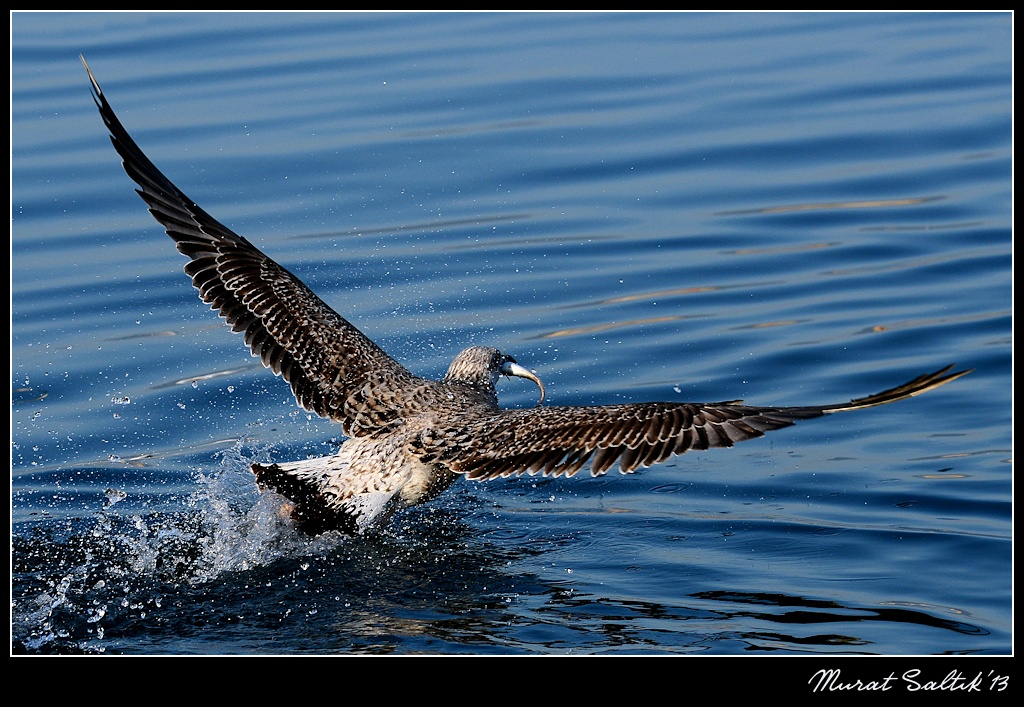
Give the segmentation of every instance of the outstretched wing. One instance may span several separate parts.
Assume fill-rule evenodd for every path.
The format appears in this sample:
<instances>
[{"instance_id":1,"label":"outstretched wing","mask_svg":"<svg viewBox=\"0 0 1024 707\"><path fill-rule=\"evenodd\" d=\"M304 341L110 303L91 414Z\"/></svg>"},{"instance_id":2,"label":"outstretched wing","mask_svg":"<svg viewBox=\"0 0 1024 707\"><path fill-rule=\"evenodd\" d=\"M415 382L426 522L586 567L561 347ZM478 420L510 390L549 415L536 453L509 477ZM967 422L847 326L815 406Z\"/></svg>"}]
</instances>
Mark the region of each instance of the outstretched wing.
<instances>
[{"instance_id":1,"label":"outstretched wing","mask_svg":"<svg viewBox=\"0 0 1024 707\"><path fill-rule=\"evenodd\" d=\"M967 374L969 370L949 374L950 366L886 391L838 405L793 407L758 407L745 405L740 401L700 404L663 402L584 407L551 407L507 411L464 427L435 431L420 436L424 456L472 479L483 479L541 473L546 476L572 476L590 461L592 475L602 475L617 462L624 474L688 451L731 446L737 442L762 436L764 432L792 425L797 420L885 404L923 393Z\"/></svg>"},{"instance_id":2,"label":"outstretched wing","mask_svg":"<svg viewBox=\"0 0 1024 707\"><path fill-rule=\"evenodd\" d=\"M96 103L127 174L141 187L136 190L183 254L191 258L185 269L203 300L221 315L235 332L243 332L246 343L263 364L289 383L298 402L303 408L344 424L349 434L360 434L389 419L351 421L352 411L346 411L346 402L353 393L363 398L388 384L412 378L411 374L350 323L334 311L297 278L242 237L231 231L194 203L153 165L127 132L111 108L83 57Z\"/></svg>"}]
</instances>

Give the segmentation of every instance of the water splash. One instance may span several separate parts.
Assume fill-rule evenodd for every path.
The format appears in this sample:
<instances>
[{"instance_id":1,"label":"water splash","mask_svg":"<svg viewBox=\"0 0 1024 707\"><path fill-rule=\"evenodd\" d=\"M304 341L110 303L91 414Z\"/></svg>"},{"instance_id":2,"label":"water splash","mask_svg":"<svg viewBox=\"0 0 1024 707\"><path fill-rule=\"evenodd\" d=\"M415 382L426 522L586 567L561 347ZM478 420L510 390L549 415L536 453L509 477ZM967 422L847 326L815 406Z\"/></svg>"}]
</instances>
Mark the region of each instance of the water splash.
<instances>
[{"instance_id":1,"label":"water splash","mask_svg":"<svg viewBox=\"0 0 1024 707\"><path fill-rule=\"evenodd\" d=\"M102 508L90 517L40 524L18 533L13 539L20 566L12 567L12 651L38 653L100 653L116 648L116 637L140 622L157 622L191 593L203 593L225 575L248 572L282 561L325 555L345 540L335 533L311 539L295 531L281 512L282 497L258 492L248 466L267 450L253 450L240 441L220 454L220 464L209 473L197 472L197 488L178 510L148 514L118 512L131 495L121 489L106 489Z\"/></svg>"}]
</instances>

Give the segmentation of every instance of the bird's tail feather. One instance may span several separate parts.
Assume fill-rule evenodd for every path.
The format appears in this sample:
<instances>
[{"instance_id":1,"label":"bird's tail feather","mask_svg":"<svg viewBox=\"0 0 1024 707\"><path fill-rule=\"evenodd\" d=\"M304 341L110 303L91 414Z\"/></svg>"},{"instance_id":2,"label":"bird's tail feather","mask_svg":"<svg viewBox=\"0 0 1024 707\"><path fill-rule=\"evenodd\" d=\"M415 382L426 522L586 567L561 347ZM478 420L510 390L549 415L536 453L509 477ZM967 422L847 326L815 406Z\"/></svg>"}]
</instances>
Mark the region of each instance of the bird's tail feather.
<instances>
[{"instance_id":1,"label":"bird's tail feather","mask_svg":"<svg viewBox=\"0 0 1024 707\"><path fill-rule=\"evenodd\" d=\"M337 487L337 480L344 477L337 467L340 461L337 455L332 456L271 465L252 464L251 468L260 487L274 491L286 497L292 504L290 515L299 530L315 536L334 529L350 536L364 532L382 517L392 494L375 492L348 494Z\"/></svg>"}]
</instances>

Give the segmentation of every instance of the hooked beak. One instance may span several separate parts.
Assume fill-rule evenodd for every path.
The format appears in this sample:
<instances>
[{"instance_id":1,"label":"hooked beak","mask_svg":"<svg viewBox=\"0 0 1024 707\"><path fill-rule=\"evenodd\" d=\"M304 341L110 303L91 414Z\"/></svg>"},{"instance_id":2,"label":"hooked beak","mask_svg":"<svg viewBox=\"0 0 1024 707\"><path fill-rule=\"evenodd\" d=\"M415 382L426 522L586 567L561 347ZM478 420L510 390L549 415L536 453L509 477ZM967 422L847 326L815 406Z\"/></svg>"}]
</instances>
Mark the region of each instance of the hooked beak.
<instances>
[{"instance_id":1,"label":"hooked beak","mask_svg":"<svg viewBox=\"0 0 1024 707\"><path fill-rule=\"evenodd\" d=\"M543 405L545 397L545 388L539 377L513 361L507 360L501 365L501 373L505 375L523 378L533 381L537 385L540 390L540 399L537 406Z\"/></svg>"}]
</instances>

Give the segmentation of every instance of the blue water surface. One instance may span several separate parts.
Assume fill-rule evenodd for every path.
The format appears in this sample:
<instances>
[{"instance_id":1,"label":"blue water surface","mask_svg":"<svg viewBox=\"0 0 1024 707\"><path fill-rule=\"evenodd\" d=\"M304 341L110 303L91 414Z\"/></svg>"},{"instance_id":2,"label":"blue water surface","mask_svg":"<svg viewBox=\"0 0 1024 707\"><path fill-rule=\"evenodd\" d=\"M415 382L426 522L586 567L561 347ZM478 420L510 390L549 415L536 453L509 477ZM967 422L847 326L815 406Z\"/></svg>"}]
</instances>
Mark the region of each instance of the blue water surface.
<instances>
[{"instance_id":1,"label":"blue water surface","mask_svg":"<svg viewBox=\"0 0 1024 707\"><path fill-rule=\"evenodd\" d=\"M1012 653L1012 16L1001 13L766 14L236 13L16 13L12 14L11 459L12 652L138 654L441 654L1002 655ZM743 399L763 406L837 403L882 390L954 362L975 371L945 387L897 404L803 423L731 449L687 454L630 476L464 481L367 537L302 537L279 519L280 498L256 490L249 463L330 454L343 439L339 427L311 416L196 296L179 255L133 191L93 104L78 53L84 54L118 116L153 161L198 204L274 258L415 373L436 378L469 343L498 346L541 375L552 405ZM535 405L534 386L513 379L498 384L504 407Z\"/></svg>"}]
</instances>

